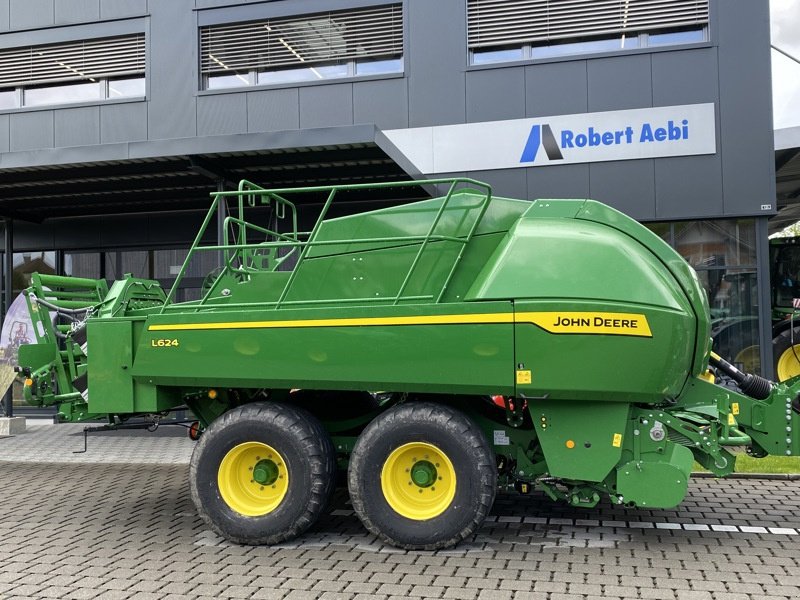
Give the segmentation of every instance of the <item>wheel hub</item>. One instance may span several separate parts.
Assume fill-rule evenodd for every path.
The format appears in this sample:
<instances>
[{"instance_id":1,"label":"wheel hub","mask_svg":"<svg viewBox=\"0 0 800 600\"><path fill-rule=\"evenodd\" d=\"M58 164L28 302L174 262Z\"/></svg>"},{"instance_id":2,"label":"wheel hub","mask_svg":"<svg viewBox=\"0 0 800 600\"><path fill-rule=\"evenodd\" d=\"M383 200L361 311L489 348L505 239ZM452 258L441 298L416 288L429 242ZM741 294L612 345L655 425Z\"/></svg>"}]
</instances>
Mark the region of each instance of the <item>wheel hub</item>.
<instances>
[{"instance_id":1,"label":"wheel hub","mask_svg":"<svg viewBox=\"0 0 800 600\"><path fill-rule=\"evenodd\" d=\"M217 479L220 495L225 502L232 510L247 516L260 516L268 514L280 506L288 490L289 484L289 473L283 458L274 448L264 443L252 441L242 443L229 450L220 462Z\"/></svg>"},{"instance_id":2,"label":"wheel hub","mask_svg":"<svg viewBox=\"0 0 800 600\"><path fill-rule=\"evenodd\" d=\"M435 518L447 510L455 497L456 485L456 474L452 463L445 453L438 447L425 442L412 442L400 446L391 452L384 463L381 473L381 490L386 501L393 510L404 517L417 521Z\"/></svg>"},{"instance_id":3,"label":"wheel hub","mask_svg":"<svg viewBox=\"0 0 800 600\"><path fill-rule=\"evenodd\" d=\"M272 485L279 477L279 469L275 462L269 459L262 459L257 463L253 469L253 481L262 485Z\"/></svg>"},{"instance_id":4,"label":"wheel hub","mask_svg":"<svg viewBox=\"0 0 800 600\"><path fill-rule=\"evenodd\" d=\"M434 465L426 460L416 462L411 469L411 478L414 484L420 487L425 488L432 486L437 481L437 471Z\"/></svg>"}]
</instances>

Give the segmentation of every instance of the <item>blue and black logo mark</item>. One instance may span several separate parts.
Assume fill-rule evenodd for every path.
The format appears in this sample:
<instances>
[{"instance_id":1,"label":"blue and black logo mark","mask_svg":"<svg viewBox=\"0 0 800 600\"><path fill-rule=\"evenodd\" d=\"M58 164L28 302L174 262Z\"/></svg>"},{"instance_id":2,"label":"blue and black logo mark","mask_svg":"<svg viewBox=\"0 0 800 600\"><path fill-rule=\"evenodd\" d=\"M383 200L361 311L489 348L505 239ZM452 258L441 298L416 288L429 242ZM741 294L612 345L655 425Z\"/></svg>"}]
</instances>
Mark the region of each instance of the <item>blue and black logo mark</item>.
<instances>
[{"instance_id":1,"label":"blue and black logo mark","mask_svg":"<svg viewBox=\"0 0 800 600\"><path fill-rule=\"evenodd\" d=\"M549 160L562 160L563 156L549 124L539 125L537 124L532 126L530 133L521 157L520 162L534 162L539 148L542 145Z\"/></svg>"}]
</instances>

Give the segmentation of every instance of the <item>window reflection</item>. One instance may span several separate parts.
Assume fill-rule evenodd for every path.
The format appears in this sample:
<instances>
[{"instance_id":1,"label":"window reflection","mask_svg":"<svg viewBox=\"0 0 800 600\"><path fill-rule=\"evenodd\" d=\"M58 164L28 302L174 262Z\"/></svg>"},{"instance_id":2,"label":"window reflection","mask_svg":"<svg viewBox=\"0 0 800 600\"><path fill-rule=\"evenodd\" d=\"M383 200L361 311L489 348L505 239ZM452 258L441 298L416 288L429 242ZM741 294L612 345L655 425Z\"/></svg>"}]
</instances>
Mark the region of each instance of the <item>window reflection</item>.
<instances>
[{"instance_id":1,"label":"window reflection","mask_svg":"<svg viewBox=\"0 0 800 600\"><path fill-rule=\"evenodd\" d=\"M403 68L403 63L401 58L394 58L390 59L365 60L363 59L356 61L356 75L366 75L392 73L402 72Z\"/></svg>"},{"instance_id":2,"label":"window reflection","mask_svg":"<svg viewBox=\"0 0 800 600\"><path fill-rule=\"evenodd\" d=\"M31 275L35 272L47 274L55 274L56 262L56 255L55 251L36 251L30 252L14 253L13 258L13 288L15 296L31 284Z\"/></svg>"},{"instance_id":3,"label":"window reflection","mask_svg":"<svg viewBox=\"0 0 800 600\"><path fill-rule=\"evenodd\" d=\"M106 278L112 281L116 280L123 279L125 274L130 273L135 277L146 278L151 278L150 256L150 252L134 250L134 251L105 252L105 264Z\"/></svg>"},{"instance_id":4,"label":"window reflection","mask_svg":"<svg viewBox=\"0 0 800 600\"><path fill-rule=\"evenodd\" d=\"M108 81L108 98L112 99L115 98L145 96L145 80L142 76L135 78L117 79Z\"/></svg>"},{"instance_id":5,"label":"window reflection","mask_svg":"<svg viewBox=\"0 0 800 600\"><path fill-rule=\"evenodd\" d=\"M64 275L96 279L101 276L100 265L100 254L95 252L83 252L79 253L65 252L64 257Z\"/></svg>"},{"instance_id":6,"label":"window reflection","mask_svg":"<svg viewBox=\"0 0 800 600\"><path fill-rule=\"evenodd\" d=\"M524 58L522 46L515 48L511 48L495 50L494 49L486 50L475 50L473 53L473 64L484 64L496 62L501 62L519 60Z\"/></svg>"},{"instance_id":7,"label":"window reflection","mask_svg":"<svg viewBox=\"0 0 800 600\"><path fill-rule=\"evenodd\" d=\"M722 267L732 265L756 265L756 251L755 228L753 220L714 220L676 223L674 229L676 249L695 269L709 267Z\"/></svg>"},{"instance_id":8,"label":"window reflection","mask_svg":"<svg viewBox=\"0 0 800 600\"><path fill-rule=\"evenodd\" d=\"M253 85L272 85L310 82L349 77L356 75L360 76L396 73L403 73L403 61L402 57L376 59L355 59L330 63L304 63L300 66L249 72L231 73L208 75L205 82L205 87L210 90L232 88Z\"/></svg>"},{"instance_id":9,"label":"window reflection","mask_svg":"<svg viewBox=\"0 0 800 600\"><path fill-rule=\"evenodd\" d=\"M16 90L5 90L0 92L0 109L10 108L14 108L16 105Z\"/></svg>"},{"instance_id":10,"label":"window reflection","mask_svg":"<svg viewBox=\"0 0 800 600\"><path fill-rule=\"evenodd\" d=\"M77 84L49 86L34 88L29 88L24 90L24 105L29 106L35 106L53 104L69 103L102 99L100 82L90 82Z\"/></svg>"},{"instance_id":11,"label":"window reflection","mask_svg":"<svg viewBox=\"0 0 800 600\"><path fill-rule=\"evenodd\" d=\"M685 31L661 33L653 33L648 36L648 44L652 46L675 44L693 43L705 41L705 34L703 29L694 29Z\"/></svg>"},{"instance_id":12,"label":"window reflection","mask_svg":"<svg viewBox=\"0 0 800 600\"><path fill-rule=\"evenodd\" d=\"M531 49L531 57L537 59L548 58L573 54L585 54L599 52L605 52L637 48L639 47L639 41L637 36L631 37L622 36L620 37L574 42L560 43L541 46L533 46Z\"/></svg>"},{"instance_id":13,"label":"window reflection","mask_svg":"<svg viewBox=\"0 0 800 600\"><path fill-rule=\"evenodd\" d=\"M657 31L650 33L633 31L603 38L577 38L524 43L511 46L498 46L476 49L471 52L471 64L477 65L518 60L544 59L574 55L627 50L657 46L672 45L701 42L707 40L707 27L696 27L678 31Z\"/></svg>"},{"instance_id":14,"label":"window reflection","mask_svg":"<svg viewBox=\"0 0 800 600\"><path fill-rule=\"evenodd\" d=\"M234 87L238 87L250 85L248 74L237 74L209 75L207 82L207 89L222 89Z\"/></svg>"},{"instance_id":15,"label":"window reflection","mask_svg":"<svg viewBox=\"0 0 800 600\"><path fill-rule=\"evenodd\" d=\"M349 75L349 70L347 62L341 64L323 65L319 65L297 68L290 68L277 70L258 72L258 84L271 84L310 81L334 78L345 77Z\"/></svg>"},{"instance_id":16,"label":"window reflection","mask_svg":"<svg viewBox=\"0 0 800 600\"><path fill-rule=\"evenodd\" d=\"M713 220L649 224L649 228L673 246L695 270L699 280L707 294L710 311L714 351L743 370L757 373L761 372L759 340L759 301L755 221L751 219L721 219Z\"/></svg>"}]
</instances>

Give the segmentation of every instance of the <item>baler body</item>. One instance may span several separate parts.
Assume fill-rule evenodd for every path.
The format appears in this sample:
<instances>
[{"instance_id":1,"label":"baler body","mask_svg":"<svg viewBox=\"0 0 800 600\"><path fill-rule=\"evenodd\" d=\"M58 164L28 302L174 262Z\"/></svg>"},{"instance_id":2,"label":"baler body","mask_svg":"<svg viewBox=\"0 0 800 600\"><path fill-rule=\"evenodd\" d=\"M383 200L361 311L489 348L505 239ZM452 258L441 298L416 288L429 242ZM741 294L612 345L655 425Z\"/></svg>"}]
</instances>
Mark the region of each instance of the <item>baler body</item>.
<instances>
[{"instance_id":1,"label":"baler body","mask_svg":"<svg viewBox=\"0 0 800 600\"><path fill-rule=\"evenodd\" d=\"M684 497L694 459L722 476L732 471L733 458L724 446L747 445L754 454L798 454L797 415L790 402L798 394L792 381L772 387L768 398L756 399L709 382L709 312L705 295L689 265L656 235L623 214L592 200L537 200L532 202L492 197L487 185L456 180L443 197L344 217L326 218L337 193L359 190L362 186L316 189L327 194L320 218L311 233L297 232L295 206L284 198L297 190L263 190L245 182L237 192L218 194L188 258L205 251L220 252L222 268L209 279L201 300L177 303L154 282L130 278L114 283L108 293L81 280L84 297L64 278L35 277L27 296L40 344L22 347L19 361L28 376L25 389L31 403L60 405L64 421L107 415L111 423L188 406L206 428L234 408L264 400L299 404L320 418L337 449L342 469L362 432L377 415L411 401L442 403L466 414L482 432L496 457L500 486L535 487L575 505L592 506L605 494L616 502L649 507L673 507ZM234 201L223 246L200 243L220 204ZM44 315L60 309L85 312L62 330L62 343ZM354 393L380 399L364 410L353 408ZM269 216L267 227L244 219L247 211ZM487 401L491 395L503 395L502 403ZM277 220L293 223L279 232Z\"/></svg>"}]
</instances>

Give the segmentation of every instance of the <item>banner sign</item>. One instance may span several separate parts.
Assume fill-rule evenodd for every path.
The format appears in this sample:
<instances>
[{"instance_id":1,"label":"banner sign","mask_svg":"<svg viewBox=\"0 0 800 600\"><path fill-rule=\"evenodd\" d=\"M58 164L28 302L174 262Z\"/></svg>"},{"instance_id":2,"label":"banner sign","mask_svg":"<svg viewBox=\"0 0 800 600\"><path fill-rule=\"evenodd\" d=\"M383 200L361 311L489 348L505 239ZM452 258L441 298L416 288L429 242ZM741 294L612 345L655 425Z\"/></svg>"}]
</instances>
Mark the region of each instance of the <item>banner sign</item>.
<instances>
[{"instance_id":1,"label":"banner sign","mask_svg":"<svg viewBox=\"0 0 800 600\"><path fill-rule=\"evenodd\" d=\"M387 130L384 135L424 174L513 168L707 154L716 153L715 109L713 103L661 107L440 126Z\"/></svg>"}]
</instances>

